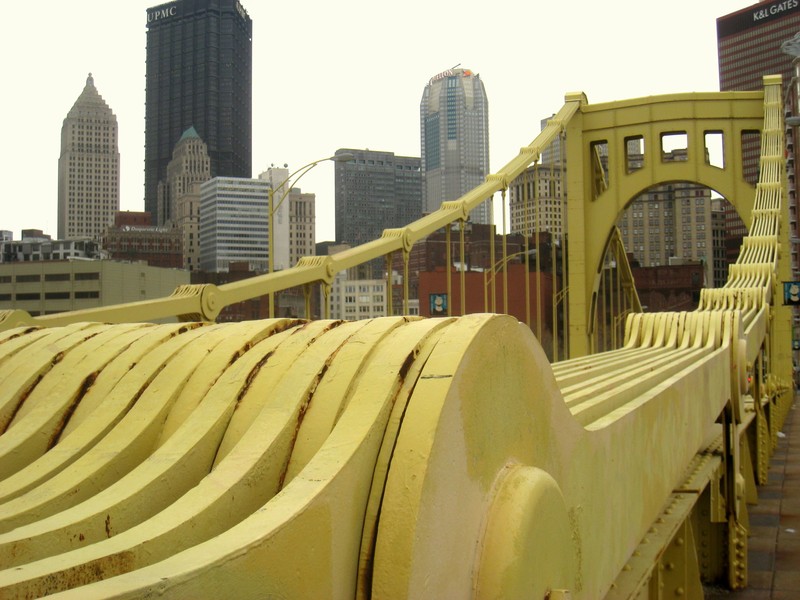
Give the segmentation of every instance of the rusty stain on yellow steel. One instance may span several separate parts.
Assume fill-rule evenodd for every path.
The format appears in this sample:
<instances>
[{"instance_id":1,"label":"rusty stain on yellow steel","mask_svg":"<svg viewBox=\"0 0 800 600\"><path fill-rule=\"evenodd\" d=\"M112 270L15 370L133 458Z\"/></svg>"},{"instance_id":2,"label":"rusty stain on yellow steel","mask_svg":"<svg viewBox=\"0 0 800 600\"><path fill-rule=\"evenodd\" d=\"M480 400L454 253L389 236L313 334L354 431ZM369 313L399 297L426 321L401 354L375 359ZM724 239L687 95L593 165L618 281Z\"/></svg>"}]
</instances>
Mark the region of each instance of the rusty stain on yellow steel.
<instances>
[{"instance_id":1,"label":"rusty stain on yellow steel","mask_svg":"<svg viewBox=\"0 0 800 600\"><path fill-rule=\"evenodd\" d=\"M60 436L56 446L39 458L0 482L0 501L6 501L27 491L68 466L108 432L124 415L153 376L153 370L159 367L175 349L175 344L164 344L167 340L183 331L189 331L200 324L190 326L174 325L159 327L150 335L146 336L135 343L104 369L84 396ZM135 368L140 361L145 361L142 368ZM152 365L152 369L147 368L147 361Z\"/></svg>"},{"instance_id":2,"label":"rusty stain on yellow steel","mask_svg":"<svg viewBox=\"0 0 800 600\"><path fill-rule=\"evenodd\" d=\"M29 464L53 447L75 409L104 366L129 345L146 333L147 328L140 324L113 326L98 326L94 336L70 352L51 369L46 380L35 387L20 406L9 423L5 435L0 436L0 477L6 477L14 472L18 466ZM79 377L75 376L79 365L81 369Z\"/></svg>"},{"instance_id":3,"label":"rusty stain on yellow steel","mask_svg":"<svg viewBox=\"0 0 800 600\"><path fill-rule=\"evenodd\" d=\"M25 398L40 377L61 360L63 353L76 344L94 334L97 324L78 324L42 336L28 347L27 351L10 356L3 366L3 370L0 376L0 431L5 431Z\"/></svg>"},{"instance_id":4,"label":"rusty stain on yellow steel","mask_svg":"<svg viewBox=\"0 0 800 600\"><path fill-rule=\"evenodd\" d=\"M286 357L294 362L294 372L289 382L290 387L296 389L297 377L305 369L311 378L307 381L318 391L328 385L336 385L341 382L335 380L331 382L325 381L325 373L330 372L337 358L341 356L347 360L345 354L337 350L345 340L352 340L355 346L363 348L363 340L353 340L354 335L364 323L356 323L354 324L343 324L333 329L327 328L330 332L322 336L319 341L308 346L307 342L303 344L309 349L297 358L290 355ZM276 411L284 412L285 403L277 403L277 398L273 410L267 405L261 414L265 424L261 427L248 430L244 438L208 477L216 478L221 477L230 484L232 474L240 471L244 463L238 454L240 449L248 455L252 454L254 440L264 440L264 433L285 422L293 427L285 432L291 435L284 440L291 442L295 428L294 424L297 418L298 414L285 413L287 418L276 418L280 415ZM422 321L416 328L417 334L413 331L405 332L409 325L405 325L403 330L382 345L382 352L372 360L370 365L371 371L375 373L374 377L389 378L396 371L389 357L396 354L398 346L404 337L410 341L402 343L408 345L419 339L420 334L436 328L438 322L432 321ZM261 489L270 487L263 480L256 486L252 478L257 476L260 481L265 475L264 468L274 467L276 463L280 465L281 461L276 459L269 448L265 447L270 464L265 464L250 475L248 481L242 482L246 485L238 493L235 486L224 488L209 482L212 490L226 491L225 498L221 498L215 511L223 511L222 515L230 513L230 503L233 499L233 494L236 494L236 501L239 502L239 495L245 496L249 494L262 497L261 503L268 500L269 496L264 497ZM381 386L373 384L364 387L363 377L358 379L360 383L343 414L342 419L347 419L354 402L368 402L377 397L381 397L385 394L391 394L391 387ZM197 494L191 493L187 496L195 496L195 504L182 501L173 506L175 516L184 515L183 519L192 517L196 520L200 516L194 516L199 506L208 499L208 494L202 492L204 485L200 482ZM158 540L158 546L147 537L139 541L145 546L154 546L150 553L140 551L141 560L152 559L151 553L159 554L164 551L165 541L163 538ZM103 569L105 565L110 569L120 564L119 558L124 556L130 567L130 552L117 555L118 561L109 560L105 562L96 561L91 567L90 572L94 573L98 569ZM126 540L130 540L135 531L120 533L103 544L90 545L89 550L93 549L97 546L117 546ZM183 532L190 535L179 536L173 535L174 539L173 544L188 544L195 535L209 535L208 529L197 532L194 528L190 531ZM149 528L140 528L141 532L140 536L154 536L158 530L151 522ZM14 571L17 578L31 577L27 573L34 568L33 564L30 568L24 567L20 570ZM275 352L270 358L278 360L277 368L272 371L276 374L285 374L286 370L281 368L281 363L278 357L279 352ZM170 519L167 514L166 518L156 520L166 526L175 526L175 518ZM373 428L377 426L369 419L361 419L363 427ZM315 346L320 346L319 358L315 360L312 356ZM334 443L333 448L350 448L351 444ZM397 371L401 370L406 361L407 356L403 355L401 363L396 366ZM75 575L75 570L65 575L63 580L71 580ZM382 437L373 435L372 445L379 443ZM356 528L353 533L357 535L356 539L360 542L360 528ZM220 526L231 526L226 518L220 522ZM396 318L395 326L404 323L403 318ZM372 463L368 461L369 467L366 473L372 474ZM218 522L218 520L206 515L210 522ZM307 369L302 365L306 363L313 368ZM275 389L278 393L282 388L280 384ZM326 368L326 362L332 358L332 362ZM319 453L317 453L313 460L319 460ZM273 480L281 473L273 473ZM357 558L358 544L355 544L355 550ZM290 390L286 389L286 393L297 393ZM77 555L85 557L85 552ZM248 510L255 510L255 505ZM379 322L374 324L383 327ZM322 371L321 379L317 379ZM302 395L297 397L302 401ZM218 543L217 539L212 545ZM354 436L354 440L360 439ZM173 510L167 510L168 514ZM265 431L263 426L268 427ZM227 470L228 476L224 475ZM288 551L287 556L292 553ZM413 356L413 346L411 352ZM281 399L286 400L286 396ZM351 428L347 428L348 433ZM301 473L305 473L304 469Z\"/></svg>"},{"instance_id":5,"label":"rusty stain on yellow steel","mask_svg":"<svg viewBox=\"0 0 800 600\"><path fill-rule=\"evenodd\" d=\"M172 403L210 345L219 342L225 334L225 326L209 325L186 333L164 344L158 351L170 352L173 341L183 346L176 354L168 353L171 360L146 361L152 375L157 373L144 390L125 388L122 393L140 394L131 408L114 427L113 433L105 436L73 463L73 468L58 473L34 489L0 506L0 532L5 532L58 512L92 496L119 476L142 461L148 454ZM211 339L209 344L197 343L207 336Z\"/></svg>"},{"instance_id":6,"label":"rusty stain on yellow steel","mask_svg":"<svg viewBox=\"0 0 800 600\"><path fill-rule=\"evenodd\" d=\"M278 487L283 459L279 459L281 450L271 450L270 437L259 436L259 441L267 447L271 461L268 465L252 444L246 447L246 461L236 460L236 455L221 464L210 478L200 482L200 474L183 473L181 478L195 487L151 522L114 536L105 543L92 545L85 551L68 554L58 560L66 572L64 579L74 582L92 578L99 572L109 576L124 568L143 566L171 551L178 551L187 544L203 541L237 517L236 507L245 506L246 514L270 497ZM224 401L231 409L248 394L255 394L254 403L268 406L286 397L265 398L262 393L287 374L287 366L305 360L313 361L312 353L298 355L302 348L315 348L308 345L337 323L318 322L306 327L286 330L254 345L214 385L204 405ZM172 479L180 474L159 474L165 464L196 462L186 438L193 435L197 425L188 423L142 465L130 473L127 488L135 489L149 481L151 488L161 478ZM267 432L271 426L281 427L283 448L291 440L300 403L293 410L285 403L279 406L289 418L274 420L275 412L265 416ZM127 516L116 514L122 507L99 506L93 521L98 528L104 513L113 515L112 523L146 521L148 514L136 513L136 504L132 503ZM32 569L24 569L17 574L28 585L47 585L48 561L42 561ZM51 540L43 540L39 547L51 553L54 540L74 537L91 525L92 521L71 524L69 531L53 531ZM348 327L334 328L333 341L347 335L364 322ZM203 516L208 520L206 527L196 527L203 511L212 514ZM260 475L258 488L252 488L252 470ZM220 486L214 481L221 476L227 483L227 487ZM202 414L192 414L193 421L206 420ZM207 444L210 450L217 450L218 440ZM264 462L250 467L245 466L257 458ZM243 478L237 488L232 477ZM210 470L211 455L203 474ZM290 349L286 352L278 352L284 345ZM40 580L35 579L37 571L42 573ZM224 498L216 496L223 491Z\"/></svg>"},{"instance_id":7,"label":"rusty stain on yellow steel","mask_svg":"<svg viewBox=\"0 0 800 600\"><path fill-rule=\"evenodd\" d=\"M203 400L180 427L174 427L174 436L162 435L163 442L148 458L126 475L88 500L61 512L57 522L52 522L46 527L21 527L0 538L0 557L7 547L13 549L13 560L32 561L47 555L65 551L93 543L125 530L171 502L208 472L240 389L247 379L243 374L254 367L246 361L234 365L232 359L240 349L286 327L291 322L246 322L229 327L225 339L214 347L199 364L170 411L170 417L177 411L176 421L186 414L185 407L180 406L182 400L192 403Z\"/></svg>"},{"instance_id":8,"label":"rusty stain on yellow steel","mask_svg":"<svg viewBox=\"0 0 800 600\"><path fill-rule=\"evenodd\" d=\"M325 386L320 385L314 393L312 402L307 406L301 423L299 424L293 449L286 470L285 481L291 481L316 453L327 438L350 399L351 389L358 380L362 366L383 337L405 321L400 318L371 321L354 334L337 353L336 360L331 363L325 374Z\"/></svg>"}]
</instances>

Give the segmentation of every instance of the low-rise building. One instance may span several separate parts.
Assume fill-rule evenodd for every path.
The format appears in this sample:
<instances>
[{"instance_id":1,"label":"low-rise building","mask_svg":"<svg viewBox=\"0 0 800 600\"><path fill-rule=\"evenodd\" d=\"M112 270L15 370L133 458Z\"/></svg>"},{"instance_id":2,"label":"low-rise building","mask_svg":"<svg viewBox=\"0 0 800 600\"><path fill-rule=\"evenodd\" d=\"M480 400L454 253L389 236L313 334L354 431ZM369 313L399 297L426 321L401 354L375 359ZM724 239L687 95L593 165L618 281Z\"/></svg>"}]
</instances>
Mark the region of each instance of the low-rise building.
<instances>
[{"instance_id":1,"label":"low-rise building","mask_svg":"<svg viewBox=\"0 0 800 600\"><path fill-rule=\"evenodd\" d=\"M183 270L158 268L141 263L125 263L106 260L53 260L18 262L0 264L0 310L21 309L35 316L159 298L169 296L179 285L189 284L189 273Z\"/></svg>"},{"instance_id":2,"label":"low-rise building","mask_svg":"<svg viewBox=\"0 0 800 600\"><path fill-rule=\"evenodd\" d=\"M99 243L91 239L51 240L48 235L44 237L25 237L21 240L0 241L0 263L18 263L74 259L95 259L103 257Z\"/></svg>"},{"instance_id":3,"label":"low-rise building","mask_svg":"<svg viewBox=\"0 0 800 600\"><path fill-rule=\"evenodd\" d=\"M343 319L352 321L386 316L386 295L387 283L385 279L349 279L347 271L342 271L335 276L329 297L330 307L330 319Z\"/></svg>"},{"instance_id":4,"label":"low-rise building","mask_svg":"<svg viewBox=\"0 0 800 600\"><path fill-rule=\"evenodd\" d=\"M167 268L183 268L182 241L181 232L171 225L165 226L152 226L150 213L125 211L116 213L114 226L107 229L102 241L104 250L109 258L120 261L143 261L152 266Z\"/></svg>"}]
</instances>

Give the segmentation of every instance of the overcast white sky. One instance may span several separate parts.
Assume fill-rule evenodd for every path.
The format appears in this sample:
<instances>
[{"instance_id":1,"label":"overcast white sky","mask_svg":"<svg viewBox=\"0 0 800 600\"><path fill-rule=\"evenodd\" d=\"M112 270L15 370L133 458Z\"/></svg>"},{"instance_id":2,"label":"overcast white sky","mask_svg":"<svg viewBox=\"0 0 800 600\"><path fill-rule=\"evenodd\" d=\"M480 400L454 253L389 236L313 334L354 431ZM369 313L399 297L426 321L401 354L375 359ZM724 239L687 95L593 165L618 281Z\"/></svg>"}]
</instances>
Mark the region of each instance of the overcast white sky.
<instances>
[{"instance_id":1,"label":"overcast white sky","mask_svg":"<svg viewBox=\"0 0 800 600\"><path fill-rule=\"evenodd\" d=\"M310 0L278 3L265 0L241 0L254 22L253 163L254 177L272 164L288 163L290 169L333 154L338 148L366 148L419 157L419 102L428 78L459 63L481 75L489 101L491 171L496 172L537 136L540 120L558 111L567 92L583 91L591 103L677 92L718 91L716 18L755 4L755 0L674 0L656 3L628 0L545 2L526 0L459 0L404 0L400 2ZM57 172L62 121L84 87L88 72L92 72L96 87L118 118L121 161L121 209L143 210L146 9L161 3L157 0L41 0L5 10L0 56L4 56L2 106L4 118L0 156L2 175L0 229L12 230L16 239L24 228L37 228L56 236ZM333 239L333 163L324 163L304 177L298 187L317 196L317 241Z\"/></svg>"}]
</instances>

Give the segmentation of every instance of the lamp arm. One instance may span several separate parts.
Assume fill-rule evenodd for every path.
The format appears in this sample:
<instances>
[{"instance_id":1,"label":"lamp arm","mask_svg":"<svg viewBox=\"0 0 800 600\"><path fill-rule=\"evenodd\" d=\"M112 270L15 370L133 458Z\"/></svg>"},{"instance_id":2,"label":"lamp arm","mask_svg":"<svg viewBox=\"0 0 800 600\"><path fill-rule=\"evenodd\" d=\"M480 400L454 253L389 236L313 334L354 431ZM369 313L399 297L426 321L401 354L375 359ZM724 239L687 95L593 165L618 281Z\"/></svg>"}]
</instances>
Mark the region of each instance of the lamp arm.
<instances>
[{"instance_id":1,"label":"lamp arm","mask_svg":"<svg viewBox=\"0 0 800 600\"><path fill-rule=\"evenodd\" d=\"M285 186L285 188L277 203L272 208L273 215L281 205L291 190L303 176L319 164L330 159L329 157L311 162L299 168L290 174L273 189L273 196L275 192ZM287 185L293 180L292 185Z\"/></svg>"}]
</instances>

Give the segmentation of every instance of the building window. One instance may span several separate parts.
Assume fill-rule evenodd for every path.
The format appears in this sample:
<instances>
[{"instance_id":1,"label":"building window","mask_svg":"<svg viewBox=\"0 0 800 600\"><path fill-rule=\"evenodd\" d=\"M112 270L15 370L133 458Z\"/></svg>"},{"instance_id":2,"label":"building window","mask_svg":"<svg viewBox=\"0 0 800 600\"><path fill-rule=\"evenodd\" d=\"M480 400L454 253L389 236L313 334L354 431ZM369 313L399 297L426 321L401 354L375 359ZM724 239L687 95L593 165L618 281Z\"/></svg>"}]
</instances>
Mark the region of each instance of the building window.
<instances>
[{"instance_id":1,"label":"building window","mask_svg":"<svg viewBox=\"0 0 800 600\"><path fill-rule=\"evenodd\" d=\"M74 277L76 281L95 280L99 280L100 276L100 272L84 272L80 273L75 273Z\"/></svg>"},{"instance_id":2,"label":"building window","mask_svg":"<svg viewBox=\"0 0 800 600\"><path fill-rule=\"evenodd\" d=\"M99 291L75 291L75 299L94 299L99 298Z\"/></svg>"},{"instance_id":3,"label":"building window","mask_svg":"<svg viewBox=\"0 0 800 600\"><path fill-rule=\"evenodd\" d=\"M45 292L45 300L49 300L70 299L70 292Z\"/></svg>"},{"instance_id":4,"label":"building window","mask_svg":"<svg viewBox=\"0 0 800 600\"><path fill-rule=\"evenodd\" d=\"M41 280L41 276L38 274L25 274L23 275L17 275L15 280L19 283L30 282L38 282Z\"/></svg>"}]
</instances>

